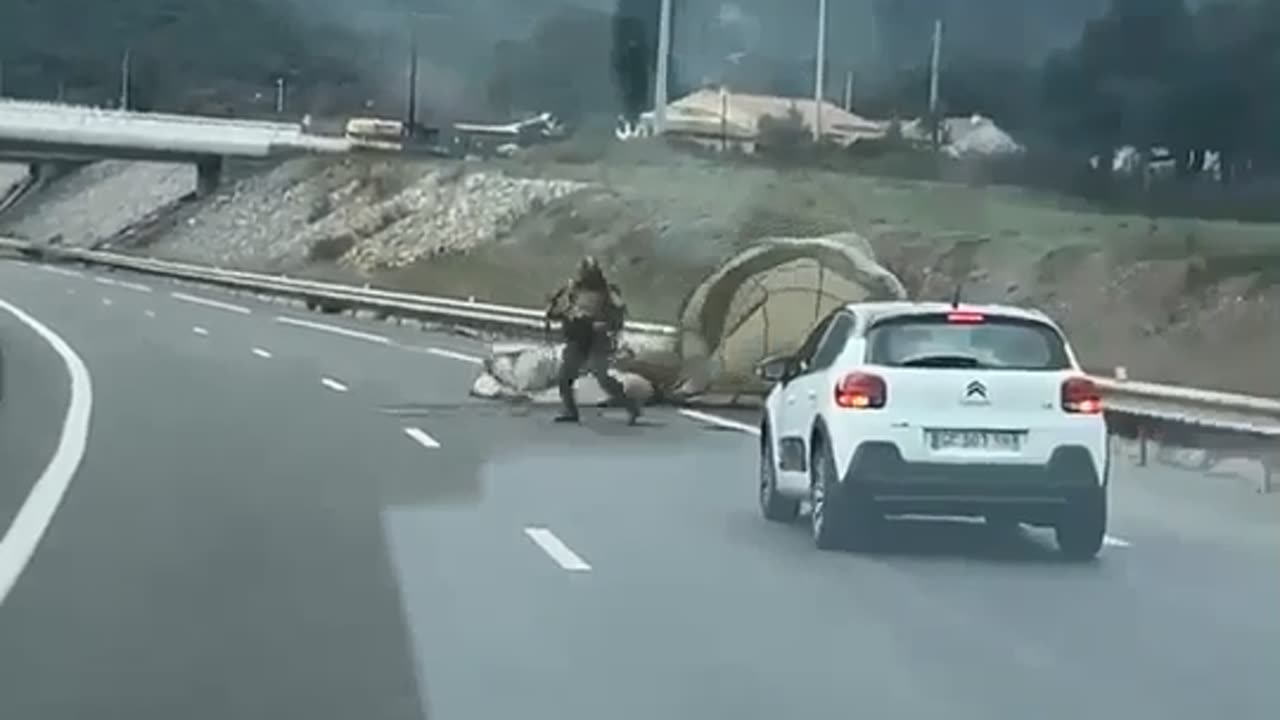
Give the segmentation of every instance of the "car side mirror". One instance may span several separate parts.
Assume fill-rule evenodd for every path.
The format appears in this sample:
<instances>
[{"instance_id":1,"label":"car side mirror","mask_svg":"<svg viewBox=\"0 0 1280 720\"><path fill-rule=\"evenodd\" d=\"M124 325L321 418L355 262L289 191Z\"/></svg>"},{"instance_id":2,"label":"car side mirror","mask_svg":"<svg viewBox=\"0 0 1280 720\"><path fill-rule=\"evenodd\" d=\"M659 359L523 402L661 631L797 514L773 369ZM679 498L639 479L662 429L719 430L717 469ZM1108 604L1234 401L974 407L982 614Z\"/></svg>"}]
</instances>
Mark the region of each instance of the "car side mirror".
<instances>
[{"instance_id":1,"label":"car side mirror","mask_svg":"<svg viewBox=\"0 0 1280 720\"><path fill-rule=\"evenodd\" d=\"M794 362L790 355L762 360L756 367L756 373L763 381L775 383L785 381L791 374Z\"/></svg>"}]
</instances>

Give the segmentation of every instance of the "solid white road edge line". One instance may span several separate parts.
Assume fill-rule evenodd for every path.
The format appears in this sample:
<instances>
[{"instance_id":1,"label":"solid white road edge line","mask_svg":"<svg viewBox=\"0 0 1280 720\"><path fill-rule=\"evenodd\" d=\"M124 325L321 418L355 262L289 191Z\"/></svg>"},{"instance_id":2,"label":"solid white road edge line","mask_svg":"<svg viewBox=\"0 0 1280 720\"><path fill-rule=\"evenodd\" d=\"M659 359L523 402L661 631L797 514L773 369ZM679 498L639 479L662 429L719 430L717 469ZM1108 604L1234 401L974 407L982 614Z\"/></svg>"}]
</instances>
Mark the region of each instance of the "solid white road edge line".
<instances>
[{"instance_id":1,"label":"solid white road edge line","mask_svg":"<svg viewBox=\"0 0 1280 720\"><path fill-rule=\"evenodd\" d=\"M527 527L523 532L562 568L569 571L583 572L591 570L591 566L587 563L556 536L550 529L539 527Z\"/></svg>"},{"instance_id":2,"label":"solid white road edge line","mask_svg":"<svg viewBox=\"0 0 1280 720\"><path fill-rule=\"evenodd\" d=\"M389 344L389 337L349 329L338 326L281 316L276 316L276 322L283 324L310 329L381 344Z\"/></svg>"},{"instance_id":3,"label":"solid white road edge line","mask_svg":"<svg viewBox=\"0 0 1280 720\"><path fill-rule=\"evenodd\" d=\"M252 314L249 308L206 298L191 295L179 292L172 292L171 297L177 300L245 315Z\"/></svg>"},{"instance_id":4,"label":"solid white road edge line","mask_svg":"<svg viewBox=\"0 0 1280 720\"><path fill-rule=\"evenodd\" d=\"M440 348L426 348L424 352L437 356L481 366L484 362L483 358L458 352Z\"/></svg>"},{"instance_id":5,"label":"solid white road edge line","mask_svg":"<svg viewBox=\"0 0 1280 720\"><path fill-rule=\"evenodd\" d=\"M435 449L441 447L440 443L424 431L416 427L408 427L404 429L405 434L427 448Z\"/></svg>"},{"instance_id":6,"label":"solid white road edge line","mask_svg":"<svg viewBox=\"0 0 1280 720\"><path fill-rule=\"evenodd\" d=\"M83 361L61 337L19 308L0 299L0 307L31 328L61 357L70 377L70 398L60 437L51 460L33 486L28 496L15 515L9 528L0 540L0 607L5 600L36 550L78 469L86 450L92 407L92 385L89 373Z\"/></svg>"},{"instance_id":7,"label":"solid white road edge line","mask_svg":"<svg viewBox=\"0 0 1280 720\"><path fill-rule=\"evenodd\" d=\"M252 353L257 356L261 358L268 359L272 358L272 354L268 351L264 349L256 347L252 349Z\"/></svg>"},{"instance_id":8,"label":"solid white road edge line","mask_svg":"<svg viewBox=\"0 0 1280 720\"><path fill-rule=\"evenodd\" d=\"M758 436L760 433L759 428L745 423L716 415L690 409L679 409L679 414L691 419L728 429L734 430Z\"/></svg>"},{"instance_id":9,"label":"solid white road edge line","mask_svg":"<svg viewBox=\"0 0 1280 720\"><path fill-rule=\"evenodd\" d=\"M345 384L333 379L325 377L321 379L321 384L327 388L336 392L347 392L348 388Z\"/></svg>"}]
</instances>

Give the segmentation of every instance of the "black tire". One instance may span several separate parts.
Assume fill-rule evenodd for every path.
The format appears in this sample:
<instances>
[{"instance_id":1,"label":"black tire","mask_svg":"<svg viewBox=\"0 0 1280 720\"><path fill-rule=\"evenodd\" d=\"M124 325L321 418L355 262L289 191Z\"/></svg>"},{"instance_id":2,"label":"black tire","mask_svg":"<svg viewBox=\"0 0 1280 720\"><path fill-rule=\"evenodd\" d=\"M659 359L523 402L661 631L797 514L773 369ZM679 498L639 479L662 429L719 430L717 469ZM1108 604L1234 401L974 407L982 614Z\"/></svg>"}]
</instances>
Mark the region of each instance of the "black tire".
<instances>
[{"instance_id":1,"label":"black tire","mask_svg":"<svg viewBox=\"0 0 1280 720\"><path fill-rule=\"evenodd\" d=\"M1108 510L1105 490L1100 489L1089 493L1073 501L1064 509L1064 513L1055 527L1055 534L1060 553L1067 559L1075 561L1085 561L1093 559L1103 547L1106 531Z\"/></svg>"},{"instance_id":2,"label":"black tire","mask_svg":"<svg viewBox=\"0 0 1280 720\"><path fill-rule=\"evenodd\" d=\"M834 459L825 442L819 439L813 443L811 458L810 529L816 547L821 550L860 550L870 547L879 523L879 516L871 502L839 480Z\"/></svg>"},{"instance_id":3,"label":"black tire","mask_svg":"<svg viewBox=\"0 0 1280 720\"><path fill-rule=\"evenodd\" d=\"M780 495L777 491L776 482L776 464L774 460L773 442L766 430L761 443L758 496L761 512L764 518L770 521L782 523L792 523L798 518L801 501Z\"/></svg>"}]
</instances>

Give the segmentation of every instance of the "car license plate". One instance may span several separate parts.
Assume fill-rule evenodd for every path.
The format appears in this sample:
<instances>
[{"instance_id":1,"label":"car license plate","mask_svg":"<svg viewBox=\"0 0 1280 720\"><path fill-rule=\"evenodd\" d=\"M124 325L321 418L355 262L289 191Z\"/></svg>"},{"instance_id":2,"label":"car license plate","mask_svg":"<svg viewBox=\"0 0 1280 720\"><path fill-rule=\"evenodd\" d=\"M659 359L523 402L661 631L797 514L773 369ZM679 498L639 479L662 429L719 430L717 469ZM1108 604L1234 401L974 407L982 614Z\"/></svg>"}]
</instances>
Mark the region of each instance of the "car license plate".
<instances>
[{"instance_id":1,"label":"car license plate","mask_svg":"<svg viewBox=\"0 0 1280 720\"><path fill-rule=\"evenodd\" d=\"M1003 431L943 430L929 430L926 434L931 450L961 450L1007 452L1017 452L1021 449L1022 433Z\"/></svg>"}]
</instances>

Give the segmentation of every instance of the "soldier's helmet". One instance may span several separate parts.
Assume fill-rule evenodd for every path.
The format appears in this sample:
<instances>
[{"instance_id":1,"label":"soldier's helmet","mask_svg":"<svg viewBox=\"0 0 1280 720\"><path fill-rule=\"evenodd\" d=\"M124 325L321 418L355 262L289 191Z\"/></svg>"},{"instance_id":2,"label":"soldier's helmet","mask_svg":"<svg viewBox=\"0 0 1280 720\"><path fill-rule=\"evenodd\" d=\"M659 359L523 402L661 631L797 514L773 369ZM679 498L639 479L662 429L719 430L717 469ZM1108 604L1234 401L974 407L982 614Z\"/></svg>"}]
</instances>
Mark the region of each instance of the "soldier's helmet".
<instances>
[{"instance_id":1,"label":"soldier's helmet","mask_svg":"<svg viewBox=\"0 0 1280 720\"><path fill-rule=\"evenodd\" d=\"M587 255L582 258L579 263L577 273L579 278L586 278L593 277L602 273L600 265L597 259L593 256Z\"/></svg>"}]
</instances>

